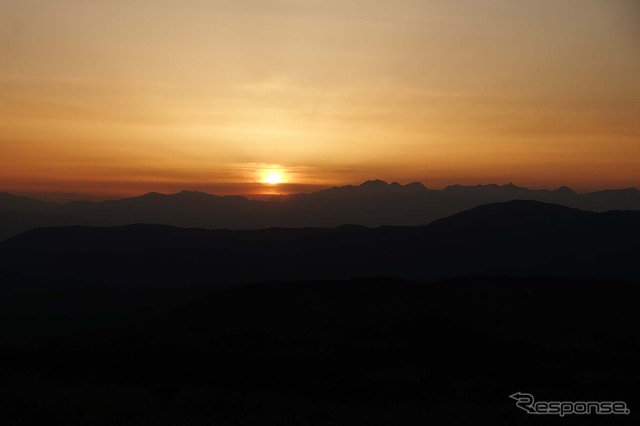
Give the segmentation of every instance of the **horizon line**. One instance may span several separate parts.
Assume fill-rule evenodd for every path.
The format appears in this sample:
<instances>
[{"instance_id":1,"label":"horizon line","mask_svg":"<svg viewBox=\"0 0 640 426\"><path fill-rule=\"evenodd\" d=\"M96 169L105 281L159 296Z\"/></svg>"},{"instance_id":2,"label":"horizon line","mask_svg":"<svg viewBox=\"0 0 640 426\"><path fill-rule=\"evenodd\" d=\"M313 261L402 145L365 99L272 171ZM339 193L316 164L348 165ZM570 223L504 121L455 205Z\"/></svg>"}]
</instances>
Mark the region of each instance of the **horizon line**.
<instances>
[{"instance_id":1,"label":"horizon line","mask_svg":"<svg viewBox=\"0 0 640 426\"><path fill-rule=\"evenodd\" d=\"M560 185L553 189L547 188L532 188L518 185L511 182L505 184L491 183L481 183L468 185L462 184L450 184L440 188L427 187L422 181L413 181L403 184L393 181L389 182L381 179L370 179L358 184L349 184L320 187L320 189L308 192L286 192L219 194L202 190L185 188L174 192L151 191L128 195L123 194L110 196L100 196L99 194L45 191L0 190L0 194L4 194L58 204L64 204L74 202L98 202L137 198L155 194L169 196L184 193L198 193L218 197L239 197L259 201L278 198L287 198L302 195L307 195L329 190L343 188L358 188L368 185L376 184L381 186L404 188L417 185L421 186L427 191L441 192L455 187L470 188L484 187L511 188L522 190L555 192L563 189L568 190L578 195L607 191L617 191L632 190L639 191L637 187L633 186L600 189L583 191L579 192L566 185ZM289 182L275 185L261 184L266 187L283 187L292 186Z\"/></svg>"}]
</instances>

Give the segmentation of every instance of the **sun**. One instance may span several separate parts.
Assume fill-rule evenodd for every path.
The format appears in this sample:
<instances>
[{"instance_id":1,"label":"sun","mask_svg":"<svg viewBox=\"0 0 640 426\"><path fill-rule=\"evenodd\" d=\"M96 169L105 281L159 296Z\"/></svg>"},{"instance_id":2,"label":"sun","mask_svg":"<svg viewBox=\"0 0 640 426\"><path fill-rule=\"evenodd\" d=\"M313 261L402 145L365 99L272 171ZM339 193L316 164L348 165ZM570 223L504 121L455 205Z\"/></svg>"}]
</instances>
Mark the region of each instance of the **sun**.
<instances>
[{"instance_id":1,"label":"sun","mask_svg":"<svg viewBox=\"0 0 640 426\"><path fill-rule=\"evenodd\" d=\"M271 170L265 172L262 179L263 183L273 185L283 183L284 179L283 178L283 174L281 171L275 170Z\"/></svg>"}]
</instances>

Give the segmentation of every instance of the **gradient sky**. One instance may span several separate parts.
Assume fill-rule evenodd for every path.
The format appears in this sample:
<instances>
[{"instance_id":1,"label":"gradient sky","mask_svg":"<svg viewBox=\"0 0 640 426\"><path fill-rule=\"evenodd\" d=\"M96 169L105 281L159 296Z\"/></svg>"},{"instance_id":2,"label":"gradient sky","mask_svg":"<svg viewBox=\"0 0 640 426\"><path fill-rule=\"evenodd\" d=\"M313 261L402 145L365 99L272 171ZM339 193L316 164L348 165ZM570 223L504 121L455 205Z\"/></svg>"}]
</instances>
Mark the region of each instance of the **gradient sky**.
<instances>
[{"instance_id":1,"label":"gradient sky","mask_svg":"<svg viewBox=\"0 0 640 426\"><path fill-rule=\"evenodd\" d=\"M0 0L0 190L34 194L76 194L95 198L194 189L217 193L296 192L376 178L406 182L418 180L435 189L451 184L514 183L535 188L568 185L578 190L640 186L640 2L633 0L340 0L109 0ZM257 183L268 169L282 169L287 183L274 188Z\"/></svg>"}]
</instances>

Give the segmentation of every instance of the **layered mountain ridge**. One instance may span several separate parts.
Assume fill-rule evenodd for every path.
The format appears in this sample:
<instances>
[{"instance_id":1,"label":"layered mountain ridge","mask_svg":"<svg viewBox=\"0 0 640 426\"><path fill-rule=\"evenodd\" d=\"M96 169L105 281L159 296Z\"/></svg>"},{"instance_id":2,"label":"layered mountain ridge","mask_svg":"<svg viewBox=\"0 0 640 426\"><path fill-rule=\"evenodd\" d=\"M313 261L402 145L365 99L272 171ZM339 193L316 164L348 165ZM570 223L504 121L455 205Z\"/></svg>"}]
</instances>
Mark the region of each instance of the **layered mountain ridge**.
<instances>
[{"instance_id":1,"label":"layered mountain ridge","mask_svg":"<svg viewBox=\"0 0 640 426\"><path fill-rule=\"evenodd\" d=\"M402 185L396 182L388 183L381 180L369 180L357 186L350 185L332 188L308 194L299 194L262 200L255 200L240 196L219 196L202 192L185 190L174 194L149 193L136 197L98 202L78 201L60 204L0 193L0 241L36 227L77 225L94 226L115 226L136 223L148 223L187 227L242 229L256 229L274 227L336 227L346 223L372 227L385 225L398 226L418 226L480 205L519 199L546 202L589 211L628 210L640 210L640 191L634 188L601 191L579 194L564 186L554 190L532 190L511 184L503 185L492 184L471 186L453 185L441 190L429 189L419 182Z\"/></svg>"}]
</instances>

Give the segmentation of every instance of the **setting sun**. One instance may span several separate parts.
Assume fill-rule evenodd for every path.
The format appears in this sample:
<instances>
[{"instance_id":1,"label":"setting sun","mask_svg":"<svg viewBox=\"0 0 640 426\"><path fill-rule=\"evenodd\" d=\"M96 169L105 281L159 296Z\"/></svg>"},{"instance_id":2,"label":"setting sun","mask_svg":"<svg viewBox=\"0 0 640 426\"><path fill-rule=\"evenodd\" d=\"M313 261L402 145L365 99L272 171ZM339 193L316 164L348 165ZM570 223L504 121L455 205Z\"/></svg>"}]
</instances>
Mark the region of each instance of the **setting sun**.
<instances>
[{"instance_id":1,"label":"setting sun","mask_svg":"<svg viewBox=\"0 0 640 426\"><path fill-rule=\"evenodd\" d=\"M269 171L265 172L263 179L263 183L269 184L273 185L283 183L283 175L281 171Z\"/></svg>"}]
</instances>

